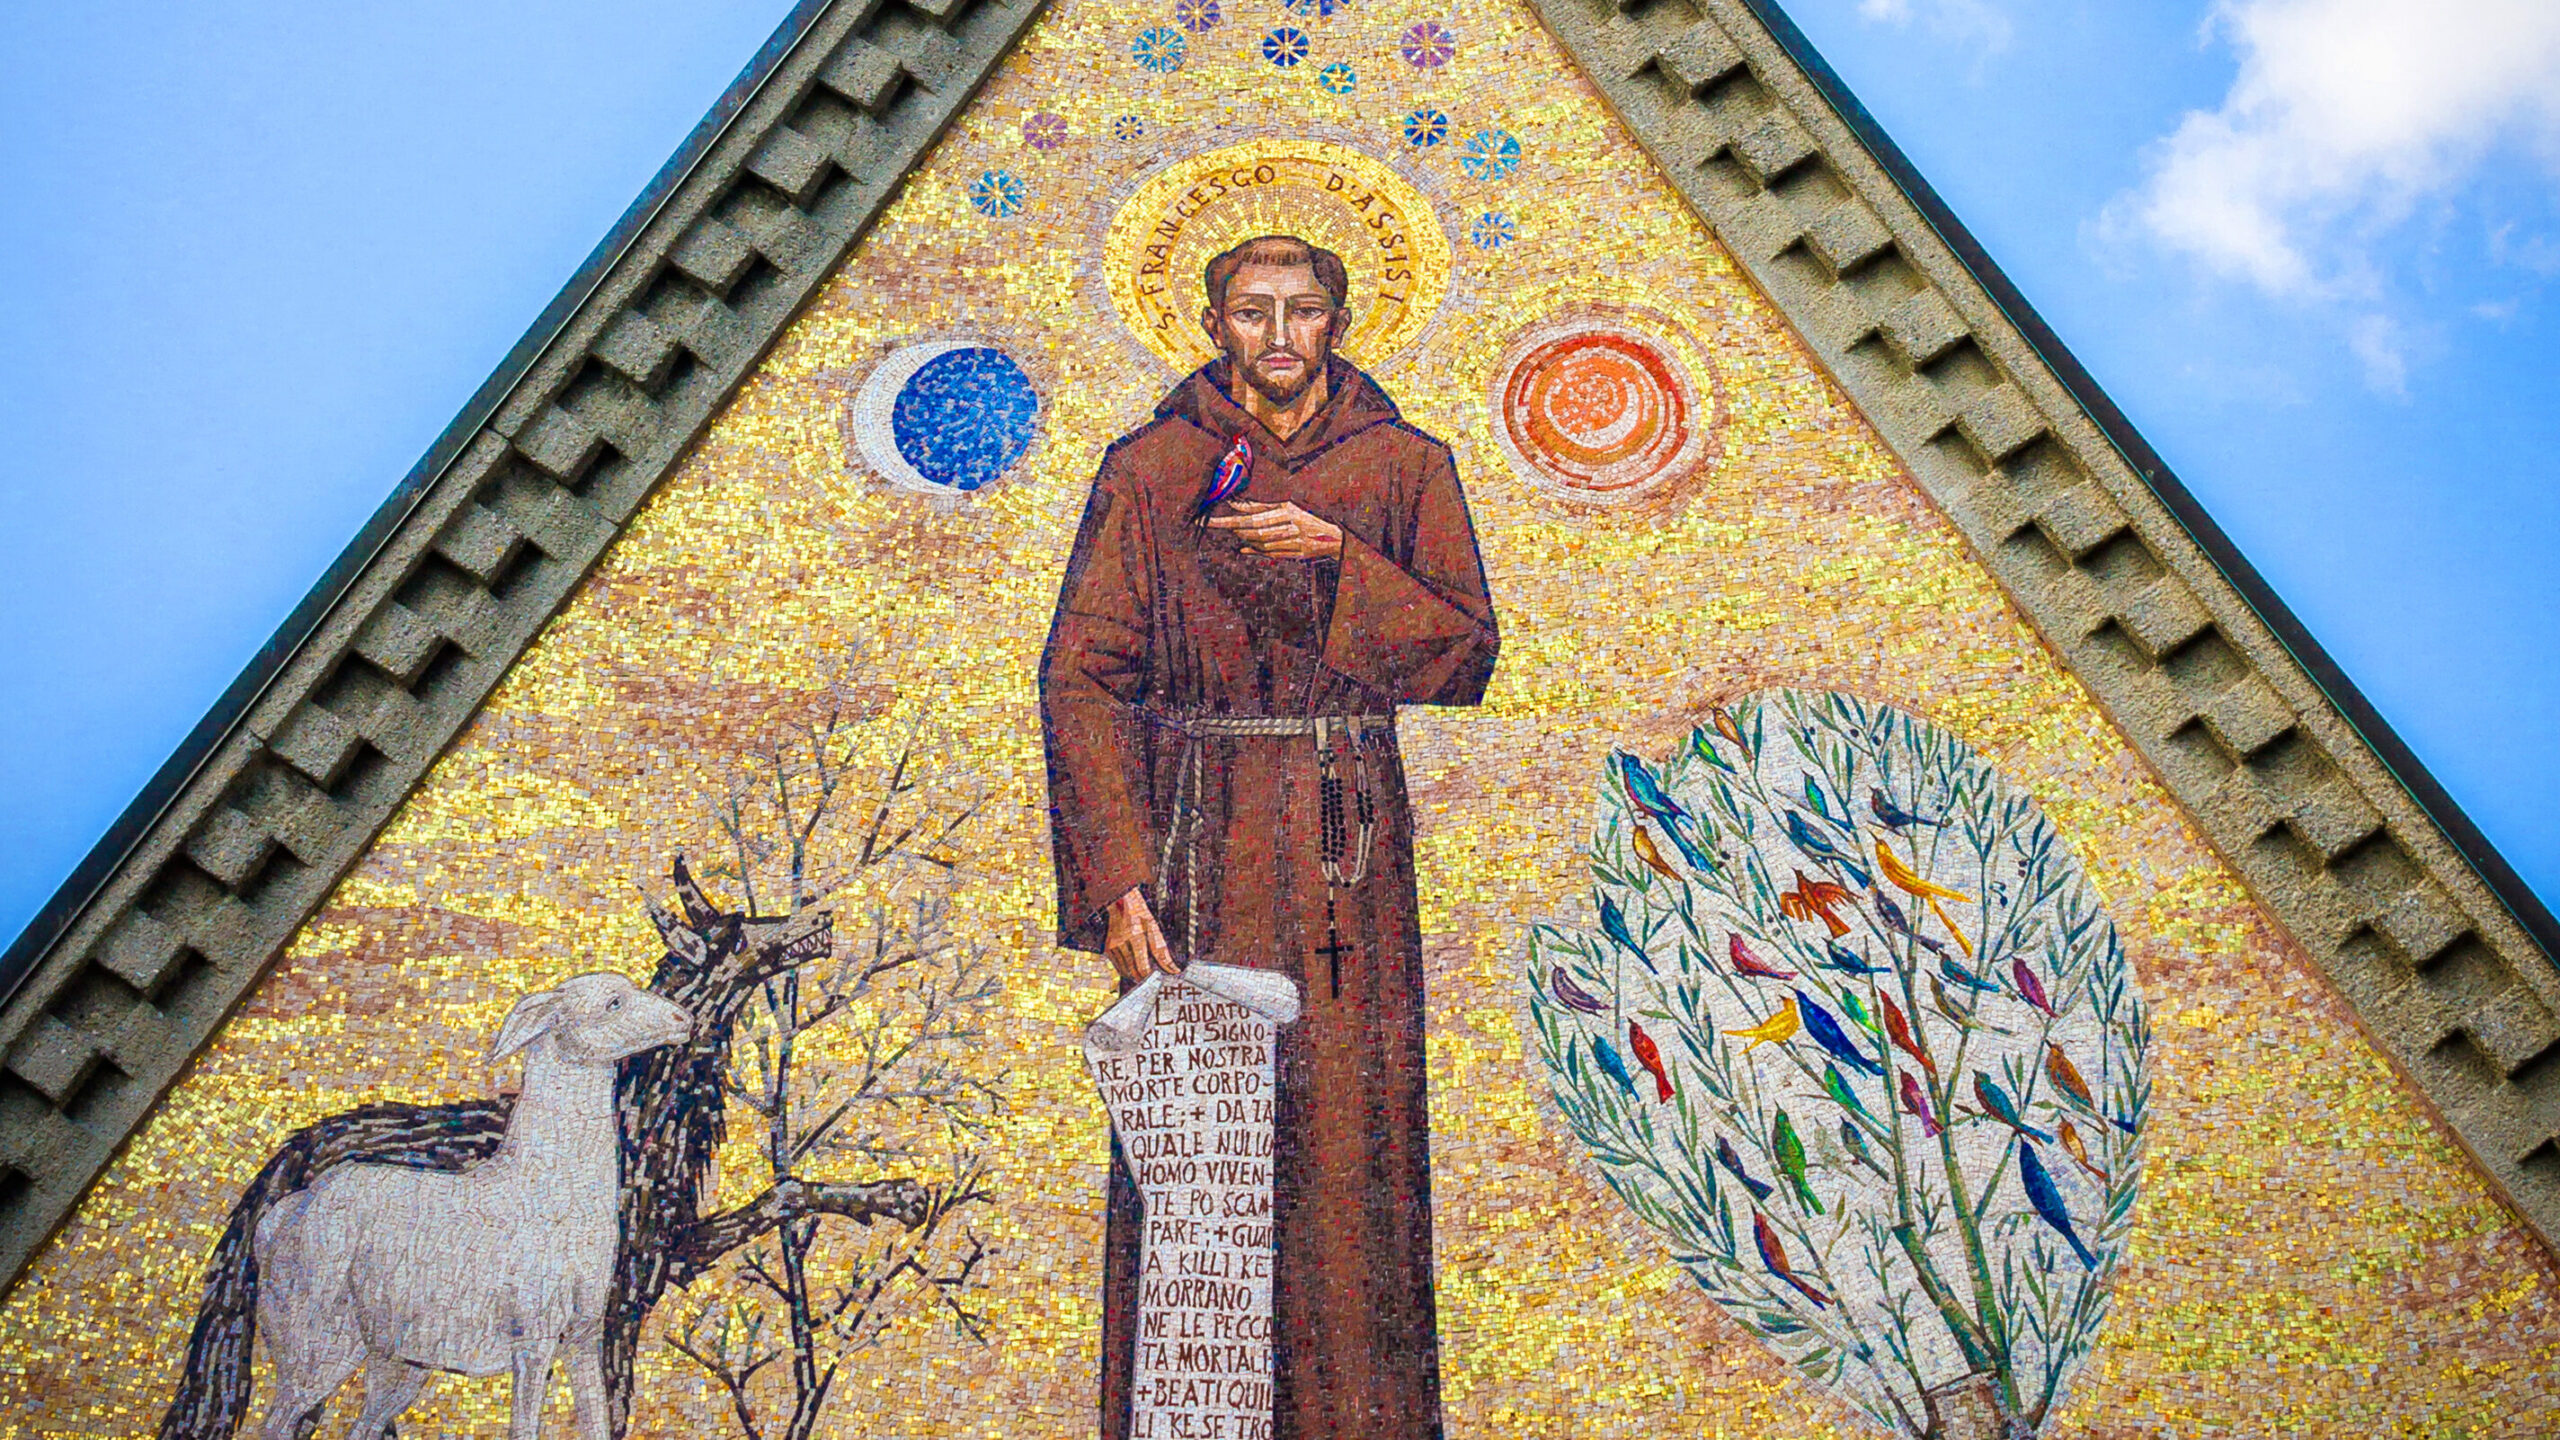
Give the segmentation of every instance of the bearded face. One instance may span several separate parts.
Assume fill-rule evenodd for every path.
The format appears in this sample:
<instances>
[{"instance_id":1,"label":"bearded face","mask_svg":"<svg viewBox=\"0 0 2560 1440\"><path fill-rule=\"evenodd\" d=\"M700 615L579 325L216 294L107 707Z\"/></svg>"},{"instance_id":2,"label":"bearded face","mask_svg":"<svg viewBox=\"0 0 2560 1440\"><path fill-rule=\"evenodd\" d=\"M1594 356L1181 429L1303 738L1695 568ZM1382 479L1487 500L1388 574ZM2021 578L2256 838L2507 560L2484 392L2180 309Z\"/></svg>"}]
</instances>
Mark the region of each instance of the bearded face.
<instances>
[{"instance_id":1,"label":"bearded face","mask_svg":"<svg viewBox=\"0 0 2560 1440\"><path fill-rule=\"evenodd\" d=\"M1337 306L1308 266L1247 265L1239 268L1227 286L1223 307L1204 312L1203 325L1229 361L1232 373L1272 405L1284 408L1298 402L1321 375L1350 318L1348 310Z\"/></svg>"}]
</instances>

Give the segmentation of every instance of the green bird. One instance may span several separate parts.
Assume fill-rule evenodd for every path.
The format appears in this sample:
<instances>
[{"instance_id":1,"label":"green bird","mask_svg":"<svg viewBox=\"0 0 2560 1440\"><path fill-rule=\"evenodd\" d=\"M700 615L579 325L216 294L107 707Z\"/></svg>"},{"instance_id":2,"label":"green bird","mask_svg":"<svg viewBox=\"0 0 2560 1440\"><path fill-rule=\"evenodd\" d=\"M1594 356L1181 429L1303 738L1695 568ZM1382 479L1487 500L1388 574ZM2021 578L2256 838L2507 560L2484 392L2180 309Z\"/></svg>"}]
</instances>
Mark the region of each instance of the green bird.
<instances>
[{"instance_id":1,"label":"green bird","mask_svg":"<svg viewBox=\"0 0 2560 1440\"><path fill-rule=\"evenodd\" d=\"M1834 1065L1826 1063L1822 1084L1827 1096L1857 1116L1869 1128L1880 1135L1887 1129L1862 1105Z\"/></svg>"},{"instance_id":2,"label":"green bird","mask_svg":"<svg viewBox=\"0 0 2560 1440\"><path fill-rule=\"evenodd\" d=\"M1853 991L1843 989L1839 996L1842 1007L1851 1020L1873 1033L1882 1034L1879 1025Z\"/></svg>"},{"instance_id":3,"label":"green bird","mask_svg":"<svg viewBox=\"0 0 2560 1440\"><path fill-rule=\"evenodd\" d=\"M1807 1162L1805 1148L1783 1107L1776 1110L1771 1139L1771 1148L1779 1169L1789 1182L1801 1207L1810 1214L1822 1214L1825 1210L1807 1182Z\"/></svg>"},{"instance_id":4,"label":"green bird","mask_svg":"<svg viewBox=\"0 0 2560 1440\"><path fill-rule=\"evenodd\" d=\"M1854 1122L1845 1117L1840 1121L1839 1133L1851 1158L1875 1173L1878 1177L1889 1181L1891 1177L1868 1149L1863 1135Z\"/></svg>"}]
</instances>

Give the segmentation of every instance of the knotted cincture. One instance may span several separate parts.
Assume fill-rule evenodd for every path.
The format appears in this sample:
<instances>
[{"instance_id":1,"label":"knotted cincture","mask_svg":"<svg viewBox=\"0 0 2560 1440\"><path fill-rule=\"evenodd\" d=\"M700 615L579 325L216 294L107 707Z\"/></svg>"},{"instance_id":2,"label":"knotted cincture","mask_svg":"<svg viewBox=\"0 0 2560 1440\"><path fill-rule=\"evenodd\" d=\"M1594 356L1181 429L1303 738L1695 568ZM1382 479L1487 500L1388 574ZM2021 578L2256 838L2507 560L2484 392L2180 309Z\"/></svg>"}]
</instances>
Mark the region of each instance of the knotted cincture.
<instances>
[{"instance_id":1,"label":"knotted cincture","mask_svg":"<svg viewBox=\"0 0 2560 1440\"><path fill-rule=\"evenodd\" d=\"M1185 736L1173 787L1173 804L1159 848L1157 871L1160 898L1170 898L1178 880L1184 899L1179 949L1186 963L1199 958L1200 924L1198 843L1204 818L1203 738L1310 738L1318 769L1320 869L1327 886L1326 943L1315 952L1327 956L1330 993L1339 996L1339 957L1347 948L1338 937L1337 892L1358 885L1367 877L1375 843L1377 808L1369 753L1372 736L1392 731L1391 715L1305 716L1246 716L1207 715L1166 722ZM1348 784L1341 771L1340 750L1352 753Z\"/></svg>"}]
</instances>

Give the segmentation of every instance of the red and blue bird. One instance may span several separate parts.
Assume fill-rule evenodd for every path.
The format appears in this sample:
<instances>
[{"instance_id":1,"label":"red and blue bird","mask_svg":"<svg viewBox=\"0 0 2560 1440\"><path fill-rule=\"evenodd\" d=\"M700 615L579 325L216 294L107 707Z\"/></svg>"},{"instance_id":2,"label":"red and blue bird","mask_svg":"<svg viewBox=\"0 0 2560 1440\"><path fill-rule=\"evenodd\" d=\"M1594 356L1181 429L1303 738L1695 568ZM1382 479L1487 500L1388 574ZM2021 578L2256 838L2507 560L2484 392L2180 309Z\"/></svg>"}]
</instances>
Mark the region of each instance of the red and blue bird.
<instances>
[{"instance_id":1,"label":"red and blue bird","mask_svg":"<svg viewBox=\"0 0 2560 1440\"><path fill-rule=\"evenodd\" d=\"M1240 435L1218 463L1197 509L1198 516L1204 518L1217 506L1229 500L1244 489L1250 480L1254 457L1254 450L1249 437Z\"/></svg>"}]
</instances>

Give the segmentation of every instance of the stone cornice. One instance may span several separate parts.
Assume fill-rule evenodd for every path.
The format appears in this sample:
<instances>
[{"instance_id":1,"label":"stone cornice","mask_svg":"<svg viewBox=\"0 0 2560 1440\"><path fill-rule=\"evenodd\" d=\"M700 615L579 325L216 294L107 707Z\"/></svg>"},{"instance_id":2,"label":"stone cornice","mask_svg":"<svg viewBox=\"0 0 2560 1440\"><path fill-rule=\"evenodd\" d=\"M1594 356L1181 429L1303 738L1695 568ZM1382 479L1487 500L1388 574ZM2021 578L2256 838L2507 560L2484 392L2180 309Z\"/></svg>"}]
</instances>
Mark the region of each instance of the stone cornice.
<instances>
[{"instance_id":1,"label":"stone cornice","mask_svg":"<svg viewBox=\"0 0 2560 1440\"><path fill-rule=\"evenodd\" d=\"M0 965L0 1273L13 1278L227 1013L366 847L489 692L846 253L1041 7L1042 0L806 0L490 381ZM2546 1243L2560 1228L2560 931L2177 483L1769 0L1531 0L1593 82L2270 910L2317 961Z\"/></svg>"},{"instance_id":2,"label":"stone cornice","mask_svg":"<svg viewBox=\"0 0 2560 1440\"><path fill-rule=\"evenodd\" d=\"M1042 7L1043 0L809 0L800 4L522 342L0 964L0 1275L13 1279L184 1066L378 832L512 664L848 251Z\"/></svg>"}]
</instances>

